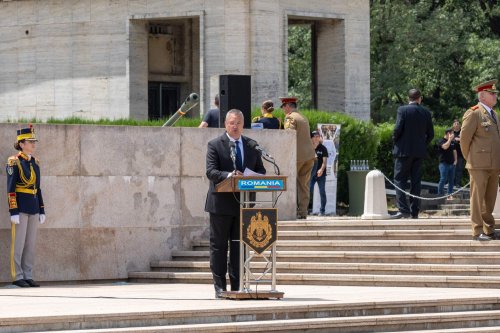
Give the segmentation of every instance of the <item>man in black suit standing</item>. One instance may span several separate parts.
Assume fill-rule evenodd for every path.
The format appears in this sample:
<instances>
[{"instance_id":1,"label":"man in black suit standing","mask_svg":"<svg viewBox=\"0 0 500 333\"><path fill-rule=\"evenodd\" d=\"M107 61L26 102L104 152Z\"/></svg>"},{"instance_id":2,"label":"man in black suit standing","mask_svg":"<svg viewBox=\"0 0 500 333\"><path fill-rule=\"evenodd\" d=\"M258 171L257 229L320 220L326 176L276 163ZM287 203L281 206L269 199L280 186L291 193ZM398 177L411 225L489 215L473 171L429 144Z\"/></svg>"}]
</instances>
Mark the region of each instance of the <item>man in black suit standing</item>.
<instances>
[{"instance_id":1,"label":"man in black suit standing","mask_svg":"<svg viewBox=\"0 0 500 333\"><path fill-rule=\"evenodd\" d=\"M244 115L240 110L232 109L226 114L225 125L226 132L220 136L208 142L206 162L206 174L210 182L205 209L210 215L210 266L213 276L216 298L220 298L222 292L226 290L226 273L228 268L232 292L239 290L239 264L240 214L239 193L215 193L215 186L227 178L236 175L242 175L246 168L261 174L266 173L260 154L255 148L255 141L242 135L244 123ZM227 261L228 241L230 252L229 264Z\"/></svg>"},{"instance_id":2,"label":"man in black suit standing","mask_svg":"<svg viewBox=\"0 0 500 333\"><path fill-rule=\"evenodd\" d=\"M394 143L393 154L395 158L394 171L394 184L405 191L408 179L410 177L410 194L420 197L422 172L421 168L423 160L427 155L427 146L434 137L434 132L431 114L429 110L421 106L422 98L421 92L417 89L410 89L408 95L410 104L399 107L397 111L397 117L394 129L393 136ZM410 205L408 205L406 194L400 190L396 189L397 206L399 211L393 218L418 218L418 214L420 209L420 199L412 197L409 198Z\"/></svg>"}]
</instances>

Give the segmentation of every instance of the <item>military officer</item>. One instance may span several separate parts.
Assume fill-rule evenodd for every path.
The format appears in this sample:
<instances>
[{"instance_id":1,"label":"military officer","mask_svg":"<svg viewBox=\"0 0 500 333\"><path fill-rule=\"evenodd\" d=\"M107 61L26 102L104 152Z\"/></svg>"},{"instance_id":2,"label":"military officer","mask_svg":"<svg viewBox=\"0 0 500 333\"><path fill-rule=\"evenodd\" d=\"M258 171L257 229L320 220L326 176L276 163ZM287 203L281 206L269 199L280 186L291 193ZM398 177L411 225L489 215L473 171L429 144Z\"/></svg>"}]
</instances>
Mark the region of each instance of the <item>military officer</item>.
<instances>
[{"instance_id":1,"label":"military officer","mask_svg":"<svg viewBox=\"0 0 500 333\"><path fill-rule=\"evenodd\" d=\"M497 102L497 95L498 91L496 87L497 79L478 84L474 89L478 96L479 103L467 110L463 117L460 145L470 177L471 201L470 199L472 230L472 240L487 241L493 239L498 239L495 233L495 220L492 214L496 199L498 188L498 181L500 173L500 125L494 107Z\"/></svg>"},{"instance_id":2,"label":"military officer","mask_svg":"<svg viewBox=\"0 0 500 333\"><path fill-rule=\"evenodd\" d=\"M19 287L40 287L33 279L33 270L35 255L35 245L38 223L43 224L45 220L44 206L40 184L40 172L39 161L32 155L35 150L37 140L34 129L31 125L17 131L17 140L13 147L20 152L8 158L6 169L7 177L7 192L12 232L11 253L11 272L13 284Z\"/></svg>"},{"instance_id":3,"label":"military officer","mask_svg":"<svg viewBox=\"0 0 500 333\"><path fill-rule=\"evenodd\" d=\"M252 119L253 124L254 123L262 123L264 129L281 129L282 125L280 119L274 116L272 113L274 110L274 104L271 100L267 100L262 103L261 110L262 115L260 117L256 117Z\"/></svg>"},{"instance_id":4,"label":"military officer","mask_svg":"<svg viewBox=\"0 0 500 333\"><path fill-rule=\"evenodd\" d=\"M285 113L284 130L296 130L296 148L297 160L296 164L297 174L297 219L306 219L310 195L309 190L310 178L316 155L310 137L310 129L308 120L301 114L297 110L297 97L281 97L281 107Z\"/></svg>"}]
</instances>

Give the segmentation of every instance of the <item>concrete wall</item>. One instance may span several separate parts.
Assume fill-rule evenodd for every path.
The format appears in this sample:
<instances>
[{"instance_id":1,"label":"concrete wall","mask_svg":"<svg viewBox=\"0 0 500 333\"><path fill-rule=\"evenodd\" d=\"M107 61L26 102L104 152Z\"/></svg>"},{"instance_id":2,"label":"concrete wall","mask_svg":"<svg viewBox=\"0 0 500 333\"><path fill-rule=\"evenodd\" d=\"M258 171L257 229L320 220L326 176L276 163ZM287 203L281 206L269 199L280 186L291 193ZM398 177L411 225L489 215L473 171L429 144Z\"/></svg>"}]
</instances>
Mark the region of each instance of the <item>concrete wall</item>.
<instances>
[{"instance_id":1,"label":"concrete wall","mask_svg":"<svg viewBox=\"0 0 500 333\"><path fill-rule=\"evenodd\" d=\"M36 125L39 141L35 155L41 160L42 186L46 208L47 222L39 228L35 278L42 281L125 279L128 271L149 269L150 260L170 259L172 250L189 249L192 240L199 238L208 239L208 214L203 211L208 183L205 174L206 142L222 133L221 129L59 125ZM295 147L295 132L269 130L255 131L248 130L245 134L255 139L274 156L283 174L289 176L288 190L279 199L279 216L281 220L295 219L295 167L296 153L288 147ZM10 224L7 199L0 206L0 282L10 281ZM0 161L7 161L7 157L16 153L13 147L17 125L0 124ZM5 167L0 168L0 184L6 184ZM264 161L268 174L273 174L272 166ZM266 199L269 195L259 194L259 198Z\"/></svg>"},{"instance_id":2,"label":"concrete wall","mask_svg":"<svg viewBox=\"0 0 500 333\"><path fill-rule=\"evenodd\" d=\"M369 77L369 0L279 0L275 1L259 0L100 0L54 1L44 0L6 1L0 0L0 120L78 116L85 118L147 118L147 87L148 77L147 48L148 34L146 27L148 21L193 18L193 39L192 66L199 66L199 79L191 85L199 93L202 100L201 111L208 109L215 93L210 84L210 78L215 75L228 74L252 74L252 104L259 105L263 100L271 98L277 103L279 97L287 94L288 71L287 52L287 37L288 19L296 17L313 20L336 19L344 20L341 29L335 31L334 53L321 54L327 65L330 57L345 60L342 71L320 82L324 88L321 93L329 94L328 86L332 84L341 95L333 95L335 105L328 102L329 96L319 96L321 108L342 110L361 119L368 119L370 94Z\"/></svg>"}]
</instances>

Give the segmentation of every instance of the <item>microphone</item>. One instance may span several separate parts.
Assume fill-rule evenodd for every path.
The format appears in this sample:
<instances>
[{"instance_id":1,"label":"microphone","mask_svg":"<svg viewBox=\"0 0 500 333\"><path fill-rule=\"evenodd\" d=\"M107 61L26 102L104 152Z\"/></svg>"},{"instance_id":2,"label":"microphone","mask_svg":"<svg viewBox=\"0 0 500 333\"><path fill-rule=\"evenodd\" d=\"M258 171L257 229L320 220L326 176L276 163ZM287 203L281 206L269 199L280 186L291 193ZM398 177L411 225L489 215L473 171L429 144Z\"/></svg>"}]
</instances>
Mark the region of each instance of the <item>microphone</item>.
<instances>
[{"instance_id":1,"label":"microphone","mask_svg":"<svg viewBox=\"0 0 500 333\"><path fill-rule=\"evenodd\" d=\"M263 156L273 159L273 157L264 150L255 140L252 140L248 143L250 147L255 149L260 152Z\"/></svg>"},{"instance_id":2,"label":"microphone","mask_svg":"<svg viewBox=\"0 0 500 333\"><path fill-rule=\"evenodd\" d=\"M229 141L230 152L230 156L233 163L234 170L236 170L236 152L235 143L231 141Z\"/></svg>"},{"instance_id":3,"label":"microphone","mask_svg":"<svg viewBox=\"0 0 500 333\"><path fill-rule=\"evenodd\" d=\"M255 140L251 139L250 139L248 143L249 147L257 150L265 160L273 164L275 171L276 175L280 175L280 171L278 166L275 161L275 159L262 148Z\"/></svg>"}]
</instances>

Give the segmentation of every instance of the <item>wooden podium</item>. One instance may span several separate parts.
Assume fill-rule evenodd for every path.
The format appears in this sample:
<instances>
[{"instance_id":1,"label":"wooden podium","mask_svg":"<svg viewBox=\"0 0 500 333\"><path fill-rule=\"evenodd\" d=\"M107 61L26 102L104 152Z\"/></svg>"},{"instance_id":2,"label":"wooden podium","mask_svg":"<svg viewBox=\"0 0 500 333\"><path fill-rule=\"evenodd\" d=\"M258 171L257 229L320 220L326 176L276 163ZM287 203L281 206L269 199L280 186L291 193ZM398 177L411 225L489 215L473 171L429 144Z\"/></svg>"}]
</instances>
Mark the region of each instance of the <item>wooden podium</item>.
<instances>
[{"instance_id":1,"label":"wooden podium","mask_svg":"<svg viewBox=\"0 0 500 333\"><path fill-rule=\"evenodd\" d=\"M235 176L228 178L216 185L216 192L240 192L240 282L238 291L226 291L222 293L222 297L230 299L268 299L272 298L279 299L283 298L284 293L276 290L276 251L277 229L277 210L276 205L279 192L286 191L286 176L274 176L261 175L257 176ZM247 230L254 230L260 237L264 233L265 239L270 241L261 248L257 248L262 242L253 241L249 242ZM265 267L263 272L252 271L251 263L254 258L264 259ZM251 196L251 192L271 192L271 200L258 201ZM244 220L245 217L252 216L253 211L257 214L251 218L252 222L248 225L248 220ZM266 205L270 208L249 208L255 205ZM269 290L258 288L262 285L271 285ZM270 216L262 215L262 211L271 212ZM266 235L266 231L272 231L274 237ZM252 284L256 286L255 290L250 289Z\"/></svg>"}]
</instances>

